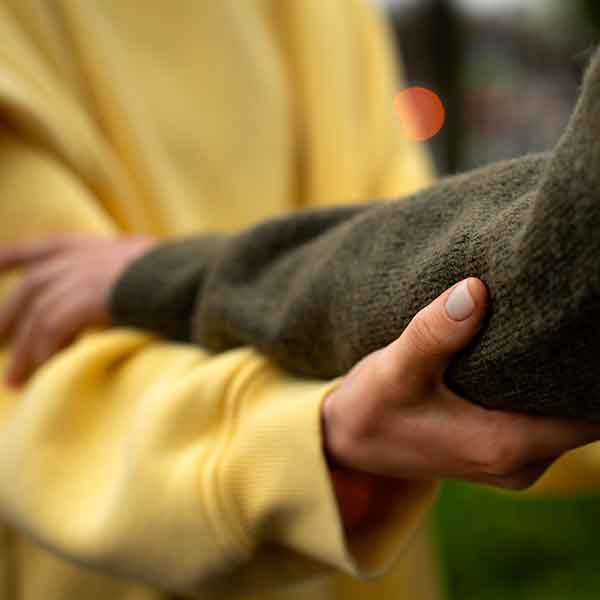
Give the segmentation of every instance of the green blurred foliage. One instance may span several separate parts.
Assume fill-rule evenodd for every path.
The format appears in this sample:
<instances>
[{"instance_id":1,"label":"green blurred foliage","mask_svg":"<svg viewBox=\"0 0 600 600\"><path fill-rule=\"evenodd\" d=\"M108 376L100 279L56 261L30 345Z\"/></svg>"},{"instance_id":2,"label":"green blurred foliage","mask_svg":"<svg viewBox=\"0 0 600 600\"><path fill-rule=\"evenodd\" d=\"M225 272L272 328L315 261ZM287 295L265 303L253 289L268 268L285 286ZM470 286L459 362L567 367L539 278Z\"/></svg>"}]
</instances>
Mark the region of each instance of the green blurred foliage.
<instances>
[{"instance_id":1,"label":"green blurred foliage","mask_svg":"<svg viewBox=\"0 0 600 600\"><path fill-rule=\"evenodd\" d=\"M501 493L484 488L448 482L443 488L434 516L441 551L444 574L450 600L597 600L600 596L600 577L598 545L600 534L600 496L587 496L559 499L545 499Z\"/></svg>"}]
</instances>

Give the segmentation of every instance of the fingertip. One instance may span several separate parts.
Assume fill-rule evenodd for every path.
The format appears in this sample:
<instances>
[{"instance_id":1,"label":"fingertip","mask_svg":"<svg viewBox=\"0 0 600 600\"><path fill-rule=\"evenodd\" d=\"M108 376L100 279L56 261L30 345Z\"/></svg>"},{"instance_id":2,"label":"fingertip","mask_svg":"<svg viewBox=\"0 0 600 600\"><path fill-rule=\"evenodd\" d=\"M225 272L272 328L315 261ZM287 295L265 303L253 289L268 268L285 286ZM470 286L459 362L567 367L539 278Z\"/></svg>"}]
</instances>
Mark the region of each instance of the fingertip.
<instances>
[{"instance_id":1,"label":"fingertip","mask_svg":"<svg viewBox=\"0 0 600 600\"><path fill-rule=\"evenodd\" d=\"M476 320L480 320L486 310L487 302L487 290L482 281L474 277L470 277L460 281L451 287L442 297L444 303L447 316L454 322L465 322L472 323Z\"/></svg>"},{"instance_id":2,"label":"fingertip","mask_svg":"<svg viewBox=\"0 0 600 600\"><path fill-rule=\"evenodd\" d=\"M466 279L469 292L475 303L477 307L482 308L486 306L488 299L488 293L487 288L482 280L475 277L470 277Z\"/></svg>"},{"instance_id":3,"label":"fingertip","mask_svg":"<svg viewBox=\"0 0 600 600\"><path fill-rule=\"evenodd\" d=\"M457 322L464 321L470 318L476 310L476 305L468 286L468 280L462 280L451 288L448 293L443 295L440 299L444 301L446 314L452 321Z\"/></svg>"}]
</instances>

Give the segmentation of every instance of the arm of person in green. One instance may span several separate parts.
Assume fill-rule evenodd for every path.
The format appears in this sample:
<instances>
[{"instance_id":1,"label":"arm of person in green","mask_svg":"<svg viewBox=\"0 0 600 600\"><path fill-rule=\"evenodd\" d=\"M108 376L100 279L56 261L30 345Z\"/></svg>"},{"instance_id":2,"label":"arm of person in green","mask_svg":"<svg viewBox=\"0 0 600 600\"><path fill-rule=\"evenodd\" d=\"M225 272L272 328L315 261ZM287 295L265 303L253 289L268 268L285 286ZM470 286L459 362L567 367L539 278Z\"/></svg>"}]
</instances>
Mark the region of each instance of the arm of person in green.
<instances>
[{"instance_id":1,"label":"arm of person in green","mask_svg":"<svg viewBox=\"0 0 600 600\"><path fill-rule=\"evenodd\" d=\"M562 452L582 443L596 440L600 425L584 421L551 419L482 409L451 392L444 383L444 374L452 357L473 338L481 324L487 305L487 290L478 279L470 278L449 289L415 315L398 339L367 356L326 397L322 409L324 444L331 466L355 471L336 480L339 501L349 529L372 517L383 504L373 499L393 492L396 482L358 476L363 473L406 480L457 478L520 489L534 482ZM155 314L170 313L166 322L173 336L185 331L200 275L198 268L201 261L185 260L186 251L209 253L220 249L223 238L209 236L161 246L144 254L138 239L110 241L61 237L43 243L15 245L0 253L0 268L26 266L37 278L49 273L47 289L32 290L26 281L0 314L0 334L14 328L18 342L10 376L15 378L15 368L23 370L18 357L36 356L34 339L21 333L43 328L47 317L42 310L22 312L22 306L42 306L44 298L56 299L61 289L80 290L63 321L55 321L54 331L71 329L71 335L84 324L107 321L110 302L121 284L146 261L155 266L156 252L160 261L167 259L159 270L163 277L152 277L153 269L141 268L147 279L137 288L135 279L128 284L135 294L128 310L157 299L148 285L151 280L165 306L154 306ZM387 423L398 412L403 415L400 430L385 444ZM353 504L343 491L348 482L368 496ZM61 279L52 272L57 262L69 260L69 268ZM423 411L423 404L432 406L435 426L428 424L432 416ZM496 471L494 465L509 460L509 466ZM412 427L421 432L415 438ZM142 253L141 260L131 257ZM149 240L142 245L153 246Z\"/></svg>"},{"instance_id":2,"label":"arm of person in green","mask_svg":"<svg viewBox=\"0 0 600 600\"><path fill-rule=\"evenodd\" d=\"M478 339L456 359L446 375L449 386L456 392L487 407L559 416L600 418L600 383L595 367L600 357L600 310L597 298L600 282L597 257L600 253L597 154L600 124L594 105L600 92L600 52L588 69L576 112L556 148L548 154L531 155L445 180L424 191L399 201L357 205L303 212L268 221L234 236L205 236L164 244L136 262L117 283L112 299L112 315L117 323L149 329L169 338L195 342L215 352L250 344L296 374L327 378L343 375L367 354L392 342L403 331L417 311L458 280L470 276L480 277L488 286L492 304L490 316Z\"/></svg>"}]
</instances>

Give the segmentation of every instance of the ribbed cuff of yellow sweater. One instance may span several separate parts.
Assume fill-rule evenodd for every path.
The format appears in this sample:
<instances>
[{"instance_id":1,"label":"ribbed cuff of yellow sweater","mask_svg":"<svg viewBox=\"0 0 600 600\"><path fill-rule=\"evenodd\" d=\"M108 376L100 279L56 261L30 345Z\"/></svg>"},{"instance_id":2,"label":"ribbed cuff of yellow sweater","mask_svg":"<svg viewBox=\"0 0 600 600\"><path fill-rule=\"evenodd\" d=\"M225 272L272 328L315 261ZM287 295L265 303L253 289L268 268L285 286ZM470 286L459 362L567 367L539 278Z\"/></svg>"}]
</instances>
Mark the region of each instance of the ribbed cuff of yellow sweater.
<instances>
[{"instance_id":1,"label":"ribbed cuff of yellow sweater","mask_svg":"<svg viewBox=\"0 0 600 600\"><path fill-rule=\"evenodd\" d=\"M350 535L345 532L321 442L321 404L336 383L321 384L272 376L268 369L251 378L244 391L236 421L246 432L238 431L222 465L223 489L237 491L233 496L221 498L226 505L232 531L237 531L241 541L250 546L252 539L260 538L286 547L308 558L323 563L323 571L337 569L360 578L368 579L385 573L404 551L421 519L433 502L436 486L434 482L407 483L400 493L390 494L390 505L383 517ZM261 407L252 406L255 389L260 389ZM261 528L261 534L251 530L257 526ZM288 397L290 402L281 402L282 397ZM236 515L241 515L241 522L236 522Z\"/></svg>"}]
</instances>

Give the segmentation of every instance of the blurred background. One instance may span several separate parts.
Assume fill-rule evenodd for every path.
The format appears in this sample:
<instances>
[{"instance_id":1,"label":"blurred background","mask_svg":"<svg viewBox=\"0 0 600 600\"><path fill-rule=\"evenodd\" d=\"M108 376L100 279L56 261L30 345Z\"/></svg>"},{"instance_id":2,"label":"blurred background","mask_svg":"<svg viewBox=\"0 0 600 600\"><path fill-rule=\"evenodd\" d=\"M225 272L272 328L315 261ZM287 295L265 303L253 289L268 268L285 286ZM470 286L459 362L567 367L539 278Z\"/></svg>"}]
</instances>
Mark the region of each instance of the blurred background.
<instances>
[{"instance_id":1,"label":"blurred background","mask_svg":"<svg viewBox=\"0 0 600 600\"><path fill-rule=\"evenodd\" d=\"M377 0L388 10L409 85L421 85L438 93L446 108L447 120L441 132L428 142L440 174L451 174L496 160L548 149L557 141L574 105L583 69L600 37L600 0ZM451 600L598 600L600 596L600 554L596 540L600 538L600 495L560 499L520 499L468 485L446 483L435 514L435 528L440 544L444 578Z\"/></svg>"},{"instance_id":2,"label":"blurred background","mask_svg":"<svg viewBox=\"0 0 600 600\"><path fill-rule=\"evenodd\" d=\"M409 84L427 87L437 92L445 103L447 118L444 130L430 142L440 173L451 173L499 159L548 148L556 141L572 109L583 68L600 36L600 0L377 0L390 14Z\"/></svg>"}]
</instances>

